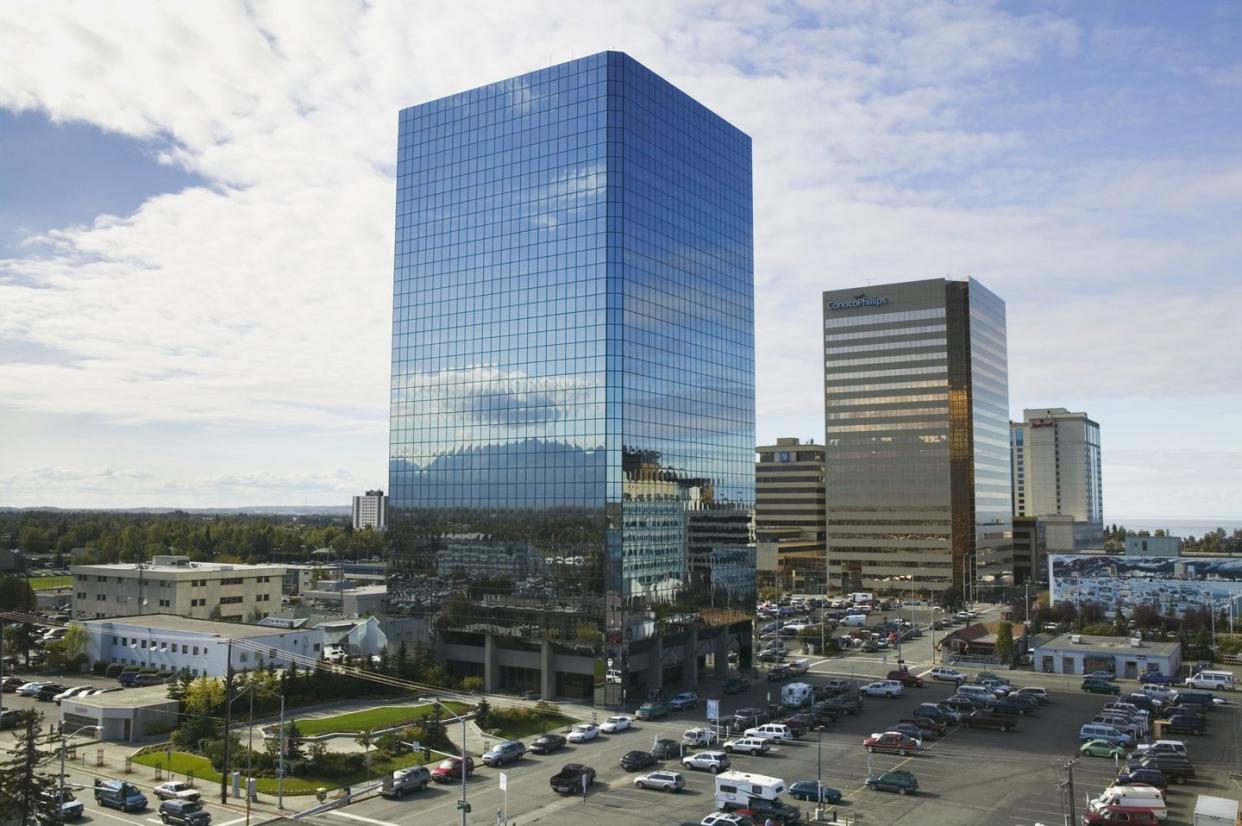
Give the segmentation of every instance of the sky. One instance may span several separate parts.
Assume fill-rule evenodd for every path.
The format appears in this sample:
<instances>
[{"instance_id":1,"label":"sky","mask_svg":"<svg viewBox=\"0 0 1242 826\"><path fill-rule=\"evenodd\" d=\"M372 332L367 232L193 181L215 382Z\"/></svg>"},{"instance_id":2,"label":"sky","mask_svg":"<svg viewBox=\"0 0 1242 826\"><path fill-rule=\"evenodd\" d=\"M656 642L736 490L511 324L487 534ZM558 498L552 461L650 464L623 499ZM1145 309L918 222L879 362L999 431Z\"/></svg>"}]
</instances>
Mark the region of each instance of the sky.
<instances>
[{"instance_id":1,"label":"sky","mask_svg":"<svg viewBox=\"0 0 1242 826\"><path fill-rule=\"evenodd\" d=\"M365 2L75 3L19 0L0 5L0 506L123 507L152 506L341 505L366 488L386 487L395 148L398 109L604 49L624 50L751 135L754 152L758 442L788 435L823 440L820 291L929 277L976 278L1007 301L1011 412L1053 406L1087 411L1102 427L1105 518L1242 519L1242 351L1234 325L1242 295L1242 5L1226 2L706 2Z\"/></svg>"}]
</instances>

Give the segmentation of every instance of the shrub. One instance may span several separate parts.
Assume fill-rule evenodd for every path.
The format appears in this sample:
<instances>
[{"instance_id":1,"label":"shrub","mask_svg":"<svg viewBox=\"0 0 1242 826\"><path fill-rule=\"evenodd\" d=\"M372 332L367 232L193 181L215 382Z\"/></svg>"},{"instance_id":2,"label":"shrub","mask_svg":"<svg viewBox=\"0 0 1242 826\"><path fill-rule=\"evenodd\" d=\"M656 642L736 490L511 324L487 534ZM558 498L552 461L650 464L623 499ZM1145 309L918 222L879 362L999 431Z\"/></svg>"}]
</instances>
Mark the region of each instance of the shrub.
<instances>
[{"instance_id":1,"label":"shrub","mask_svg":"<svg viewBox=\"0 0 1242 826\"><path fill-rule=\"evenodd\" d=\"M106 664L106 669L103 675L109 678L116 678L123 672L124 666L118 663L112 663L110 664Z\"/></svg>"},{"instance_id":2,"label":"shrub","mask_svg":"<svg viewBox=\"0 0 1242 826\"><path fill-rule=\"evenodd\" d=\"M93 674L97 676L104 676L110 666L118 664L112 664L100 661L93 664L92 669Z\"/></svg>"},{"instance_id":3,"label":"shrub","mask_svg":"<svg viewBox=\"0 0 1242 826\"><path fill-rule=\"evenodd\" d=\"M468 676L462 679L461 685L463 690L474 692L482 691L484 684L483 678L476 676Z\"/></svg>"}]
</instances>

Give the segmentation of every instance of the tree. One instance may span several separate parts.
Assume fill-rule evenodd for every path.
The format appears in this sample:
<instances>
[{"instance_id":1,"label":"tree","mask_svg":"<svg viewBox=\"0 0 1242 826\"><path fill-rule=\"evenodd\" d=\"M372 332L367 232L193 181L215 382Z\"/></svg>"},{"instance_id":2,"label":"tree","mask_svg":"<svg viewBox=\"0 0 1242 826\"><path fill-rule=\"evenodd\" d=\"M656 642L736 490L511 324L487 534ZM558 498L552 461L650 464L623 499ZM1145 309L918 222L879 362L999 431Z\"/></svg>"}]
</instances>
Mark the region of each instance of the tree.
<instances>
[{"instance_id":1,"label":"tree","mask_svg":"<svg viewBox=\"0 0 1242 826\"><path fill-rule=\"evenodd\" d=\"M305 753L303 749L304 744L304 740L297 726L296 721L289 721L285 727L285 732L286 748L285 757L286 761L302 760L305 759Z\"/></svg>"},{"instance_id":2,"label":"tree","mask_svg":"<svg viewBox=\"0 0 1242 826\"><path fill-rule=\"evenodd\" d=\"M18 732L15 744L8 759L0 763L0 788L4 793L0 798L0 819L17 821L33 816L34 822L55 822L58 805L51 803L40 793L56 786L56 778L42 769L52 760L53 753L40 750L38 741L43 715L36 711L25 711L17 727Z\"/></svg>"},{"instance_id":3,"label":"tree","mask_svg":"<svg viewBox=\"0 0 1242 826\"><path fill-rule=\"evenodd\" d=\"M480 700L476 706L474 722L480 729L486 730L488 726L488 719L491 712L490 705L485 698Z\"/></svg>"},{"instance_id":4,"label":"tree","mask_svg":"<svg viewBox=\"0 0 1242 826\"><path fill-rule=\"evenodd\" d=\"M66 655L72 659L84 653L89 642L89 634L83 625L79 623L71 623L67 626L65 634L62 638Z\"/></svg>"},{"instance_id":5,"label":"tree","mask_svg":"<svg viewBox=\"0 0 1242 826\"><path fill-rule=\"evenodd\" d=\"M0 577L0 603L7 611L28 611L36 608L36 598L33 590L24 578L8 575Z\"/></svg>"},{"instance_id":6,"label":"tree","mask_svg":"<svg viewBox=\"0 0 1242 826\"><path fill-rule=\"evenodd\" d=\"M1016 654L1016 647L1013 636L1013 623L1006 621L1000 623L997 632L995 648L997 656L1005 663L1012 663Z\"/></svg>"}]
</instances>

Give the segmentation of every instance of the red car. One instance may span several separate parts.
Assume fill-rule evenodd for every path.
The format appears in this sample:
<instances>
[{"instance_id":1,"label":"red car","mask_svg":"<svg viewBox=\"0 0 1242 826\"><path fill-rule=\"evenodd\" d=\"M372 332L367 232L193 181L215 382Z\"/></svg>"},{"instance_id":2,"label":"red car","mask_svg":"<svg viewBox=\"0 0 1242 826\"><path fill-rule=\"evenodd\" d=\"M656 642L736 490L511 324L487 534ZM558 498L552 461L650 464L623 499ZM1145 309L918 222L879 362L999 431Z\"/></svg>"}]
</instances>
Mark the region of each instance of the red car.
<instances>
[{"instance_id":1,"label":"red car","mask_svg":"<svg viewBox=\"0 0 1242 826\"><path fill-rule=\"evenodd\" d=\"M1111 826L1115 824L1124 824L1128 826L1155 826L1158 822L1154 813L1150 810L1137 807L1117 806L1105 806L1096 812L1088 811L1083 814L1083 826Z\"/></svg>"},{"instance_id":2,"label":"red car","mask_svg":"<svg viewBox=\"0 0 1242 826\"><path fill-rule=\"evenodd\" d=\"M873 734L864 741L863 745L868 752L882 751L893 752L903 755L914 753L920 749L919 743L912 738L898 732L886 732Z\"/></svg>"},{"instance_id":3,"label":"red car","mask_svg":"<svg viewBox=\"0 0 1242 826\"><path fill-rule=\"evenodd\" d=\"M432 779L438 783L447 783L461 780L461 757L451 757L442 761L431 773ZM466 776L469 777L475 769L475 763L471 757L466 757Z\"/></svg>"},{"instance_id":4,"label":"red car","mask_svg":"<svg viewBox=\"0 0 1242 826\"><path fill-rule=\"evenodd\" d=\"M886 679L893 680L900 682L906 687L923 687L924 683L922 679L908 671L903 669L889 672Z\"/></svg>"}]
</instances>

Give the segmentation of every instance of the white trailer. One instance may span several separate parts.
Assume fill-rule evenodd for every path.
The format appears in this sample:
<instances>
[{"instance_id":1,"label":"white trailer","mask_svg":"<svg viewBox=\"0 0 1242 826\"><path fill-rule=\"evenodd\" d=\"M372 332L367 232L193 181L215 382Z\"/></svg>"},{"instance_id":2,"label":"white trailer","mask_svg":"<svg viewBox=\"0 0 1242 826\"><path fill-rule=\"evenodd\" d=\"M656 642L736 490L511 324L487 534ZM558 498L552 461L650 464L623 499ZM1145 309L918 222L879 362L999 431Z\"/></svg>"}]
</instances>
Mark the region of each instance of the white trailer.
<instances>
[{"instance_id":1,"label":"white trailer","mask_svg":"<svg viewBox=\"0 0 1242 826\"><path fill-rule=\"evenodd\" d=\"M795 682L784 685L781 692L782 704L788 707L799 708L809 703L813 695L813 689L808 683L802 682Z\"/></svg>"},{"instance_id":2,"label":"white trailer","mask_svg":"<svg viewBox=\"0 0 1242 826\"><path fill-rule=\"evenodd\" d=\"M1197 799L1192 822L1193 826L1236 826L1239 813L1239 802L1231 799L1201 795Z\"/></svg>"},{"instance_id":3,"label":"white trailer","mask_svg":"<svg viewBox=\"0 0 1242 826\"><path fill-rule=\"evenodd\" d=\"M777 800L780 794L785 791L785 783L783 779L737 771L726 771L716 775L715 805L718 809L745 808L749 806L753 798L760 798L768 800Z\"/></svg>"}]
</instances>

